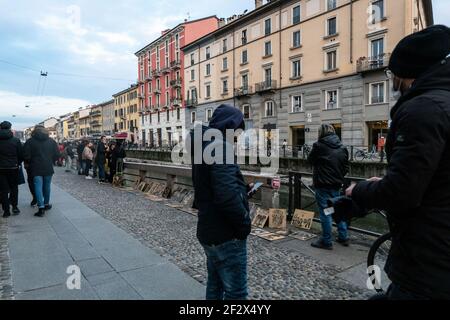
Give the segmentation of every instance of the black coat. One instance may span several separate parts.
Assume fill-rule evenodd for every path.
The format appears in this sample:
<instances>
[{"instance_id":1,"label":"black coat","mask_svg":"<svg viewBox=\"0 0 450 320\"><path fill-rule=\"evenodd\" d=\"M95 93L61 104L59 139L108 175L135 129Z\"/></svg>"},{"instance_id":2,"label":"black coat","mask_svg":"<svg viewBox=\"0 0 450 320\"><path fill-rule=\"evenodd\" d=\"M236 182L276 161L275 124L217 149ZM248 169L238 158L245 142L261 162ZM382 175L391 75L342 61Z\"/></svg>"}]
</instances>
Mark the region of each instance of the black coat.
<instances>
[{"instance_id":1,"label":"black coat","mask_svg":"<svg viewBox=\"0 0 450 320\"><path fill-rule=\"evenodd\" d=\"M0 132L0 169L18 169L19 165L23 160L23 150L22 145L19 139L15 138L11 130L1 129Z\"/></svg>"},{"instance_id":2,"label":"black coat","mask_svg":"<svg viewBox=\"0 0 450 320\"><path fill-rule=\"evenodd\" d=\"M217 245L235 239L245 240L251 231L251 218L250 220L247 192L247 187L238 165L233 163L229 164L207 164L204 162L198 164L192 163L192 175L195 192L194 203L194 207L199 209L197 229L197 237L202 244L210 245L213 244ZM227 128L239 125L242 120L242 116L238 112L238 108L223 108L222 112L216 110L215 115L209 125L222 131L221 125ZM209 142L203 142L203 151ZM229 143L224 147L234 148ZM203 132L209 128L203 127Z\"/></svg>"},{"instance_id":3,"label":"black coat","mask_svg":"<svg viewBox=\"0 0 450 320\"><path fill-rule=\"evenodd\" d=\"M308 158L308 162L313 166L313 183L315 188L332 188L336 189L341 187L344 183L344 178L347 173L349 168L348 151L342 144L339 138L336 134L331 134L322 138L314 144L311 152Z\"/></svg>"},{"instance_id":4,"label":"black coat","mask_svg":"<svg viewBox=\"0 0 450 320\"><path fill-rule=\"evenodd\" d=\"M25 143L24 148L24 158L28 165L28 171L33 177L38 176L50 176L54 174L54 170L53 165L56 160L61 156L57 144L53 139L49 138L48 133L38 132L34 132L32 137Z\"/></svg>"},{"instance_id":5,"label":"black coat","mask_svg":"<svg viewBox=\"0 0 450 320\"><path fill-rule=\"evenodd\" d=\"M100 141L98 144L96 152L96 156L95 160L97 164L104 164L106 161L106 148L104 144Z\"/></svg>"},{"instance_id":6,"label":"black coat","mask_svg":"<svg viewBox=\"0 0 450 320\"><path fill-rule=\"evenodd\" d=\"M445 64L437 65L414 82L412 86L397 103L391 111L392 125L387 138L386 149L388 164L386 176L380 182L361 182L354 188L353 199L366 207L387 210L393 239L390 253L385 269L391 280L407 290L420 293L430 297L450 299L450 62L448 58Z\"/></svg>"}]
</instances>

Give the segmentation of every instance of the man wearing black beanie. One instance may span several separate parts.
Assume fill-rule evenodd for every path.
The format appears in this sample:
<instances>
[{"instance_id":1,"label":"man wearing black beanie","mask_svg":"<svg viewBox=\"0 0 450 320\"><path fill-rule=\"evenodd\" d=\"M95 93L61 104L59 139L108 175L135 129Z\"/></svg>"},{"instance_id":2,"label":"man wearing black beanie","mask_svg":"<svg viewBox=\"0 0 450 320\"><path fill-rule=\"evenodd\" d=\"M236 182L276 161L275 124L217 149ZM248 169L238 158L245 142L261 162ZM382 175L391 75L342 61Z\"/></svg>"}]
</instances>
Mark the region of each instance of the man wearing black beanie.
<instances>
[{"instance_id":1,"label":"man wearing black beanie","mask_svg":"<svg viewBox=\"0 0 450 320\"><path fill-rule=\"evenodd\" d=\"M401 96L391 112L392 124L387 138L386 151L388 162L387 172L383 179L375 178L351 186L346 193L358 204L369 209L387 209L390 229L393 237L391 248L385 269L392 283L387 295L388 299L450 299L450 30L447 26L436 25L402 39L393 52L387 74L392 77L394 90L399 92Z\"/></svg>"}]
</instances>

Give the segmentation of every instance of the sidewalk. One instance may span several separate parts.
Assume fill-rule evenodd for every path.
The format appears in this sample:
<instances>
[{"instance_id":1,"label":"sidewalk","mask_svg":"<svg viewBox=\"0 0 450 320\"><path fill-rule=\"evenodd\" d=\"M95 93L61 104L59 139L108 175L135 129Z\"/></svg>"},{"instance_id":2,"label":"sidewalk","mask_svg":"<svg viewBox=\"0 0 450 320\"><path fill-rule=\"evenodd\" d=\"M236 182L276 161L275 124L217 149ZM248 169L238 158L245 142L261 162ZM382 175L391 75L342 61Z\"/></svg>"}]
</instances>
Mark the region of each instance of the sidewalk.
<instances>
[{"instance_id":1,"label":"sidewalk","mask_svg":"<svg viewBox=\"0 0 450 320\"><path fill-rule=\"evenodd\" d=\"M29 207L30 196L28 190L24 187L19 191L21 214L8 219L8 229L9 249L13 288L15 299L94 299L187 299L192 300L203 299L205 290L204 286L183 272L175 265L138 241L130 235L99 215L58 187L52 184L52 200L53 208L43 219L32 216L37 209ZM66 281L70 275L65 272L70 265L78 265L82 274L80 290L67 290Z\"/></svg>"}]
</instances>

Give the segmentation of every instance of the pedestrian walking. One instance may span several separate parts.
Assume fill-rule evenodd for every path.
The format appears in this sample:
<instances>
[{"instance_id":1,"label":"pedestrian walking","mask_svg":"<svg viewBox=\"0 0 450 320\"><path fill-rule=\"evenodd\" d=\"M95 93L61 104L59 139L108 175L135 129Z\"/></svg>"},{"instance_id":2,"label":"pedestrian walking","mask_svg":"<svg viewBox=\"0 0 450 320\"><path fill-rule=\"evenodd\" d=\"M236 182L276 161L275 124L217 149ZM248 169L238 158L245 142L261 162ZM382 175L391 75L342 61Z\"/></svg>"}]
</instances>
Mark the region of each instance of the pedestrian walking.
<instances>
[{"instance_id":1,"label":"pedestrian walking","mask_svg":"<svg viewBox=\"0 0 450 320\"><path fill-rule=\"evenodd\" d=\"M333 250L332 235L332 216L325 213L325 209L328 207L327 200L338 197L344 184L344 176L348 173L349 165L348 159L349 155L348 151L342 144L333 127L328 124L322 124L319 129L318 140L314 145L308 157L308 161L313 167L313 183L315 190L315 195L319 210L322 229L322 237L311 244L315 248ZM347 230L347 222L341 221L338 225L338 239L335 241L345 246L349 245Z\"/></svg>"},{"instance_id":2,"label":"pedestrian walking","mask_svg":"<svg viewBox=\"0 0 450 320\"><path fill-rule=\"evenodd\" d=\"M89 174L92 164L94 156L92 149L92 143L89 142L85 147L82 156L82 158L84 162L84 174L86 179L91 179L93 178L89 176Z\"/></svg>"},{"instance_id":3,"label":"pedestrian walking","mask_svg":"<svg viewBox=\"0 0 450 320\"><path fill-rule=\"evenodd\" d=\"M20 171L19 172L19 167L23 160L23 150L22 145L19 139L15 138L11 130L12 124L9 122L5 121L0 124L0 198L2 205L4 219L11 215L11 205L13 214L16 215L20 213L18 206L18 187Z\"/></svg>"},{"instance_id":4,"label":"pedestrian walking","mask_svg":"<svg viewBox=\"0 0 450 320\"><path fill-rule=\"evenodd\" d=\"M385 148L388 163L385 176L381 179L376 177L349 187L346 192L358 205L371 209L381 209L386 211L392 239L389 255L384 269L392 283L386 298L393 300L450 299L450 30L447 26L436 25L406 37L397 45L391 56L387 73L399 98L391 113L392 121Z\"/></svg>"},{"instance_id":5,"label":"pedestrian walking","mask_svg":"<svg viewBox=\"0 0 450 320\"><path fill-rule=\"evenodd\" d=\"M46 210L50 210L53 206L50 204L51 188L51 183L54 172L53 163L62 155L60 155L57 143L49 137L49 132L45 127L38 125L33 130L31 138L24 144L24 158L27 163L30 174L33 178L35 194L39 211L34 214L38 217L43 217Z\"/></svg>"},{"instance_id":6,"label":"pedestrian walking","mask_svg":"<svg viewBox=\"0 0 450 320\"><path fill-rule=\"evenodd\" d=\"M105 182L106 182L106 174L105 170L106 156L107 149L106 144L106 136L102 136L97 146L96 155L95 161L96 161L98 169L99 181L100 183Z\"/></svg>"},{"instance_id":7,"label":"pedestrian walking","mask_svg":"<svg viewBox=\"0 0 450 320\"><path fill-rule=\"evenodd\" d=\"M248 187L245 183L239 167L235 162L219 164L220 163L206 164L203 158L201 163L192 163L192 175L195 192L194 207L199 209L197 229L197 237L204 249L206 255L208 275L206 293L206 300L244 300L248 298L247 277L247 238L251 229L251 223L247 195ZM208 127L202 125L202 131L206 132L210 128L220 130L225 135L226 130L246 129L242 112L238 109L228 105L221 105L215 110ZM218 146L224 149L226 155L226 150L233 150L233 140ZM192 141L193 144L201 143L203 150L210 144L199 141Z\"/></svg>"}]
</instances>

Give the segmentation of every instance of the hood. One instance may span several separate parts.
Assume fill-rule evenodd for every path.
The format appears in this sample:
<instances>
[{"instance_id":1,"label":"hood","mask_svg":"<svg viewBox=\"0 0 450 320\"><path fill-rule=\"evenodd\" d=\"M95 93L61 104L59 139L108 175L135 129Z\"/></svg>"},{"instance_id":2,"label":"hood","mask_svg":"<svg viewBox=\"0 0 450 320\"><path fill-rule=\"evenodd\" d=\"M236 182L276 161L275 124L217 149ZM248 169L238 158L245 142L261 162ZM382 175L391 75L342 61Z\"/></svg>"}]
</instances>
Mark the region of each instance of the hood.
<instances>
[{"instance_id":1,"label":"hood","mask_svg":"<svg viewBox=\"0 0 450 320\"><path fill-rule=\"evenodd\" d=\"M441 62L437 65L433 67L415 80L410 89L406 91L404 95L398 100L396 104L393 108L391 112L391 118L393 118L395 114L401 105L409 100L426 92L432 90L445 90L450 91L450 57Z\"/></svg>"},{"instance_id":2,"label":"hood","mask_svg":"<svg viewBox=\"0 0 450 320\"><path fill-rule=\"evenodd\" d=\"M342 143L338 136L335 134L330 134L320 139L320 142L326 145L331 148L336 149L342 147Z\"/></svg>"},{"instance_id":3,"label":"hood","mask_svg":"<svg viewBox=\"0 0 450 320\"><path fill-rule=\"evenodd\" d=\"M48 139L49 139L49 135L48 131L44 128L36 128L33 133L32 135L33 137L34 138L40 141L44 141Z\"/></svg>"},{"instance_id":4,"label":"hood","mask_svg":"<svg viewBox=\"0 0 450 320\"><path fill-rule=\"evenodd\" d=\"M239 128L243 121L244 117L240 110L230 105L222 104L215 110L211 119L209 123L209 127L212 128L217 129L221 131L225 131L227 129L231 129L235 130Z\"/></svg>"},{"instance_id":5,"label":"hood","mask_svg":"<svg viewBox=\"0 0 450 320\"><path fill-rule=\"evenodd\" d=\"M8 140L12 138L13 136L13 134L11 130L7 129L0 129L0 140Z\"/></svg>"}]
</instances>

